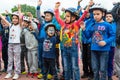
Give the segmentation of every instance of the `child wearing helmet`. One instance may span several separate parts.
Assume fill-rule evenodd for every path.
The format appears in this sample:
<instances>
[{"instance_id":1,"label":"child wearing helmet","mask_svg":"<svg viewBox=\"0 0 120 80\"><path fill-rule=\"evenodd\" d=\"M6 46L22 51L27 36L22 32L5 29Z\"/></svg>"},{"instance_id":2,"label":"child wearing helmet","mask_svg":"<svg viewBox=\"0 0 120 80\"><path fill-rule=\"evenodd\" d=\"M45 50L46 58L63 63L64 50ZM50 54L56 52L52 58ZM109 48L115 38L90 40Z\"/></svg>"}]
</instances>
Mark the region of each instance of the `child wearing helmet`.
<instances>
[{"instance_id":1,"label":"child wearing helmet","mask_svg":"<svg viewBox=\"0 0 120 80\"><path fill-rule=\"evenodd\" d=\"M113 70L114 64L113 66L113 61L114 57L115 49L116 44L115 39L111 42L110 48L108 62L108 80L112 80ZM114 32L115 34L116 32L116 22L115 22L111 11L107 11L105 16L105 20L110 23Z\"/></svg>"},{"instance_id":2,"label":"child wearing helmet","mask_svg":"<svg viewBox=\"0 0 120 80\"><path fill-rule=\"evenodd\" d=\"M43 71L43 77L45 80L48 79L49 76L48 75L49 71L51 71L51 75L54 77L51 77L55 80L57 80L58 79L57 74L57 72L55 67L55 63L56 55L58 54L55 53L56 47L55 49L56 43L59 43L60 42L59 35L60 34L56 33L56 27L53 23L49 23L45 25L45 29L47 36L45 38L41 38L36 36L39 42L42 43L43 43L43 51L42 55L43 63L44 70Z\"/></svg>"},{"instance_id":3,"label":"child wearing helmet","mask_svg":"<svg viewBox=\"0 0 120 80\"><path fill-rule=\"evenodd\" d=\"M95 21L94 25L93 25L87 29L85 29L85 27L84 23L82 24L81 25L82 29L83 27L83 32L88 39L91 38L92 38L91 45L91 57L92 69L94 73L94 80L107 80L107 77L108 57L109 56L108 53L110 49L110 43L114 40L115 36L115 34L110 24L106 22L105 22L103 17L105 16L106 11L102 6L101 4L97 4L93 5L91 9L89 10L93 12L94 19Z\"/></svg>"},{"instance_id":4,"label":"child wearing helmet","mask_svg":"<svg viewBox=\"0 0 120 80\"><path fill-rule=\"evenodd\" d=\"M42 2L41 0L38 0L38 6L37 6L37 17L41 25L40 29L39 29L39 34L38 35L39 37L44 38L46 37L45 26L46 24L51 23L51 22L54 23L54 25L56 25L56 28L57 28L58 32L60 30L60 26L56 20L54 16L54 11L50 9L48 9L48 10L44 11L45 18L43 19L40 13L40 6L41 6ZM42 78L42 74L43 74L43 63L42 63L42 56L41 56L42 55L42 48L43 48L43 44L42 43L39 43L39 54L38 54L38 63L39 63L39 67L41 70L40 74L38 75L38 78ZM59 56L59 44L56 50L56 53L58 53L58 56ZM58 63L59 61L57 61ZM58 57L57 57L58 58ZM58 59L57 59L58 60Z\"/></svg>"},{"instance_id":5,"label":"child wearing helmet","mask_svg":"<svg viewBox=\"0 0 120 80\"><path fill-rule=\"evenodd\" d=\"M37 34L38 34L38 29L36 23L31 20L28 16L23 16L23 28L22 33L24 36L25 41L24 42L25 46L27 49L27 54L26 52L27 57L26 61L28 61L28 75L31 75L33 78L35 75L35 78L38 74L38 70L37 72L38 66L38 61L37 63L38 60L38 56L37 58L38 52L38 42L34 35L31 33L34 32Z\"/></svg>"},{"instance_id":6,"label":"child wearing helmet","mask_svg":"<svg viewBox=\"0 0 120 80\"><path fill-rule=\"evenodd\" d=\"M75 8L69 8L65 10L65 18L64 22L60 17L59 15L59 11L58 9L60 5L60 2L57 2L55 6L55 11L54 9L55 16L57 20L61 26L61 33L60 38L63 45L63 51L62 56L63 54L62 58L63 56L62 60L63 58L63 67L65 80L75 79L76 80L80 80L80 73L78 63L78 46L77 48L78 44L78 37L79 27L80 29L79 25L81 21L83 21L86 15L88 10L89 10L89 8L93 3L93 1L90 1L90 3L86 10L82 16L83 17L79 18L78 14Z\"/></svg>"},{"instance_id":7,"label":"child wearing helmet","mask_svg":"<svg viewBox=\"0 0 120 80\"><path fill-rule=\"evenodd\" d=\"M23 25L20 38L21 44L21 74L26 74L25 65L25 60L27 64L27 67L29 73L28 59L27 56L27 49L25 43L25 39L24 28L26 28L30 26L31 22L29 17L27 16L23 16L23 23L22 27Z\"/></svg>"},{"instance_id":8,"label":"child wearing helmet","mask_svg":"<svg viewBox=\"0 0 120 80\"><path fill-rule=\"evenodd\" d=\"M7 70L8 74L4 77L7 78L11 78L12 76L13 62L14 60L14 67L15 73L14 71L15 75L14 74L13 79L18 79L21 72L20 60L20 56L21 50L20 41L21 27L22 23L21 20L21 16L20 5L18 9L19 11L18 12L14 12L12 15L12 24L8 22L5 18L4 19L2 15L0 15L0 16L3 20L5 22L6 26L9 26L9 33L8 48L8 66Z\"/></svg>"}]
</instances>

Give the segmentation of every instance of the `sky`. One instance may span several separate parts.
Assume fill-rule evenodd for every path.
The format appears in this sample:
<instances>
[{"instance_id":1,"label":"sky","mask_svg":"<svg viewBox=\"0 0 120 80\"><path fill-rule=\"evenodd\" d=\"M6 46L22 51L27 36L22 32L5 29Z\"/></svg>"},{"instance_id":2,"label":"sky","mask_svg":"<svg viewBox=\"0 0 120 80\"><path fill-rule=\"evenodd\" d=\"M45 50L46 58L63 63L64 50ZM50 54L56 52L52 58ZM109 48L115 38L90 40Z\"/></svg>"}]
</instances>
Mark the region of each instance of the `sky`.
<instances>
[{"instance_id":1,"label":"sky","mask_svg":"<svg viewBox=\"0 0 120 80\"><path fill-rule=\"evenodd\" d=\"M7 11L11 12L11 7L12 9L15 5L22 4L27 4L33 6L35 6L36 8L37 2L39 0L2 0L0 3L0 13L2 13L6 10L9 10ZM60 8L65 7L63 8L74 7L76 8L78 0L42 0L41 10L43 11L49 9L53 9L56 1L57 3L58 1L62 3L61 4ZM109 10L113 7L112 3L115 2L120 2L120 0L94 0L95 3L102 3L100 4L105 5L103 6ZM89 0L84 0L81 2L81 6L83 7L88 4Z\"/></svg>"}]
</instances>

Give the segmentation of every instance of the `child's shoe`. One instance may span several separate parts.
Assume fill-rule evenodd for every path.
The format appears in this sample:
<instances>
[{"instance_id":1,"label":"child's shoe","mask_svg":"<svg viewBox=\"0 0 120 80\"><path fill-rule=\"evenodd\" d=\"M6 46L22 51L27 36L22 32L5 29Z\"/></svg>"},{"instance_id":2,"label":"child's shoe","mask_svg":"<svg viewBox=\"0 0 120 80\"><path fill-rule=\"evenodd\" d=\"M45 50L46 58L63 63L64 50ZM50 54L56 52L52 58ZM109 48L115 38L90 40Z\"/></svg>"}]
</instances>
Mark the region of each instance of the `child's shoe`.
<instances>
[{"instance_id":1,"label":"child's shoe","mask_svg":"<svg viewBox=\"0 0 120 80\"><path fill-rule=\"evenodd\" d=\"M44 75L41 74L37 75L38 80L39 79L42 79L44 77L42 76Z\"/></svg>"},{"instance_id":2,"label":"child's shoe","mask_svg":"<svg viewBox=\"0 0 120 80\"><path fill-rule=\"evenodd\" d=\"M25 71L24 71L20 73L23 74L23 75L28 73Z\"/></svg>"},{"instance_id":3,"label":"child's shoe","mask_svg":"<svg viewBox=\"0 0 120 80\"><path fill-rule=\"evenodd\" d=\"M12 76L11 72L10 74L9 72L5 77L5 79L11 78Z\"/></svg>"},{"instance_id":4,"label":"child's shoe","mask_svg":"<svg viewBox=\"0 0 120 80\"><path fill-rule=\"evenodd\" d=\"M15 80L19 78L19 76L20 75L16 74L13 76L13 80Z\"/></svg>"},{"instance_id":5,"label":"child's shoe","mask_svg":"<svg viewBox=\"0 0 120 80\"><path fill-rule=\"evenodd\" d=\"M50 74L48 74L47 77L48 80L51 79L53 79L53 76Z\"/></svg>"}]
</instances>

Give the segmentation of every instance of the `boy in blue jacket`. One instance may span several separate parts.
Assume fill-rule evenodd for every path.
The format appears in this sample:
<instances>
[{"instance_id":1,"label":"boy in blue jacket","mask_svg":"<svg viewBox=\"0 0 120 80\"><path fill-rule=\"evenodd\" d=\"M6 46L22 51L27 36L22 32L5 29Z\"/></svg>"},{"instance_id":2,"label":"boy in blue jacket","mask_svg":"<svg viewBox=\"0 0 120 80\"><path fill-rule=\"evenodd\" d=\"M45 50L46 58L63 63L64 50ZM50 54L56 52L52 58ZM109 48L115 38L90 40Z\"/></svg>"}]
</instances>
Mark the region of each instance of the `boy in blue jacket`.
<instances>
[{"instance_id":1,"label":"boy in blue jacket","mask_svg":"<svg viewBox=\"0 0 120 80\"><path fill-rule=\"evenodd\" d=\"M115 36L115 34L113 30L112 29L111 25L103 20L103 18L105 14L106 10L100 5L102 4L97 4L93 5L91 9L89 10L93 12L93 15L95 20L95 24L88 28L90 29L86 30L85 29L85 25L83 26L82 22L81 25L82 29L83 27L83 32L87 38L92 38L91 47L91 53L92 65L92 69L94 73L94 80L107 80L107 73L108 59L108 55L110 48L110 43L114 40Z\"/></svg>"},{"instance_id":2,"label":"boy in blue jacket","mask_svg":"<svg viewBox=\"0 0 120 80\"><path fill-rule=\"evenodd\" d=\"M111 44L110 47L109 55L108 64L108 80L112 80L113 70L113 61L114 57L115 49L116 44L115 39L114 39ZM107 11L105 18L106 18L106 21L110 23L114 32L115 34L116 32L116 23L114 21L113 16L111 11Z\"/></svg>"},{"instance_id":3,"label":"boy in blue jacket","mask_svg":"<svg viewBox=\"0 0 120 80\"><path fill-rule=\"evenodd\" d=\"M45 30L45 25L49 23L54 23L52 24L56 25L56 28L59 32L60 30L60 26L56 20L54 16L54 14L53 10L49 9L45 11L44 12L45 18L43 19L40 13L40 7L42 3L42 1L40 0L38 0L37 13L37 17L41 25L39 32L38 37L43 38L45 38L47 36ZM43 56L41 56L43 52L42 47L43 49L43 43L39 43L39 49L38 60L40 61L38 61L40 69L41 69L41 74L37 76L39 77L37 78L42 78L43 70L43 65L42 61L43 63L42 57ZM55 55L59 57L59 47L58 48L57 46L56 51L58 54L58 55ZM57 62L59 62L58 60ZM58 65L59 65L59 64L58 63Z\"/></svg>"}]
</instances>

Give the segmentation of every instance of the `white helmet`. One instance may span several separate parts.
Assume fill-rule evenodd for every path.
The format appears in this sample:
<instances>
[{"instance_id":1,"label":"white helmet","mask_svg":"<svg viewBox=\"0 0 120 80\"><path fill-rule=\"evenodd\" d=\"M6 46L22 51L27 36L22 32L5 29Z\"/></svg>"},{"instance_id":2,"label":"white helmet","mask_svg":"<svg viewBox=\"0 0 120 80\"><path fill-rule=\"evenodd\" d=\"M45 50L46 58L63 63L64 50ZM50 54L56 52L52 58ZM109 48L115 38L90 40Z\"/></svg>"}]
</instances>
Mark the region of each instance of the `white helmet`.
<instances>
[{"instance_id":1,"label":"white helmet","mask_svg":"<svg viewBox=\"0 0 120 80\"><path fill-rule=\"evenodd\" d=\"M31 22L30 19L31 18L27 16L23 16L23 20L29 22Z\"/></svg>"},{"instance_id":2,"label":"white helmet","mask_svg":"<svg viewBox=\"0 0 120 80\"><path fill-rule=\"evenodd\" d=\"M102 3L97 3L93 5L90 9L91 12L93 12L93 10L100 10L105 13L106 13L106 9L103 7L104 6L100 4Z\"/></svg>"},{"instance_id":3,"label":"white helmet","mask_svg":"<svg viewBox=\"0 0 120 80\"><path fill-rule=\"evenodd\" d=\"M14 15L19 17L19 12L17 11L15 12L13 12L12 15L13 17Z\"/></svg>"}]
</instances>

